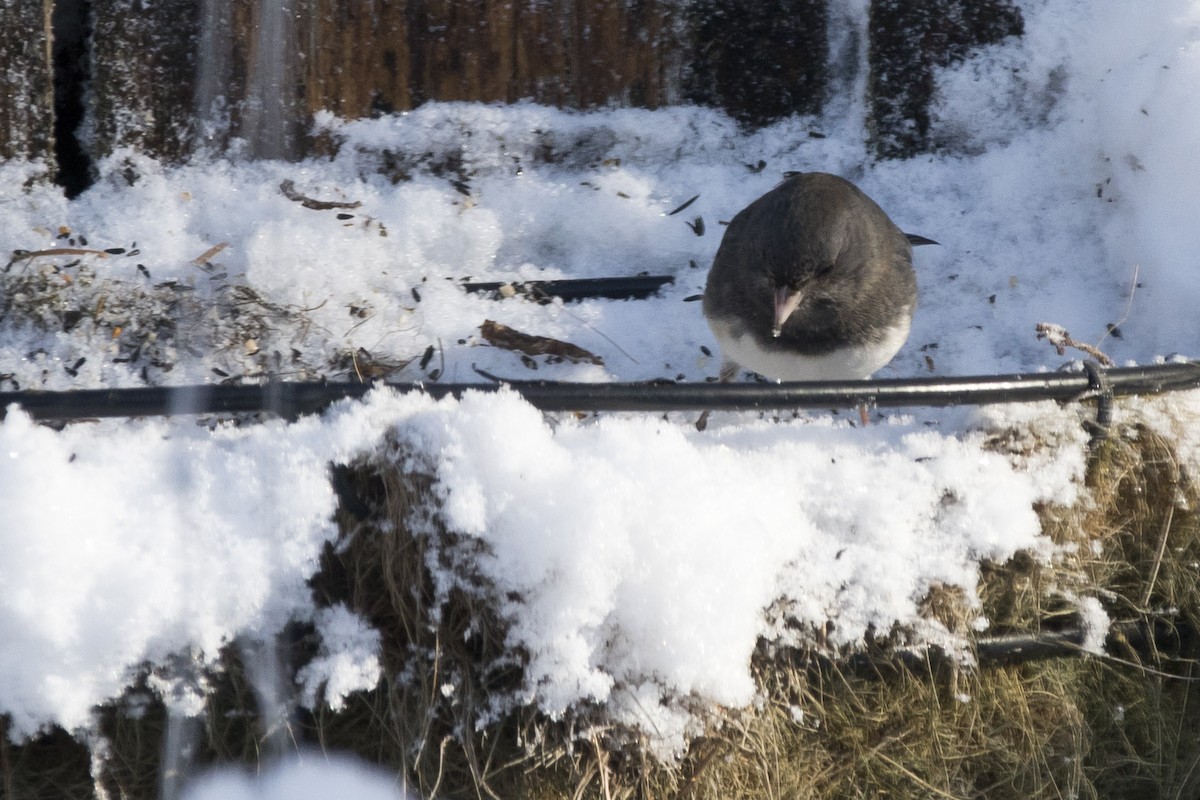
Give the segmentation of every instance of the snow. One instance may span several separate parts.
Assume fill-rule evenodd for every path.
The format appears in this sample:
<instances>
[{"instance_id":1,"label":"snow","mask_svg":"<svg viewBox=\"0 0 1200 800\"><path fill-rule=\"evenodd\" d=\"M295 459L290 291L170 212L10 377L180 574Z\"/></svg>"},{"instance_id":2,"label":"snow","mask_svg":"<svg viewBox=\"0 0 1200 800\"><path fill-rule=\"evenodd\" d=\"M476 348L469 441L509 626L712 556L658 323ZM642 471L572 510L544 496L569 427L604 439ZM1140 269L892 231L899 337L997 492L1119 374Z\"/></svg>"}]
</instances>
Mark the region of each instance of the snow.
<instances>
[{"instance_id":1,"label":"snow","mask_svg":"<svg viewBox=\"0 0 1200 800\"><path fill-rule=\"evenodd\" d=\"M1033 335L1036 322L1055 322L1123 363L1196 353L1198 198L1200 3L1160 0L1150 14L1141 3L1023 0L1027 32L942 71L932 125L939 153L877 164L864 151L861 102L836 103L827 118L789 120L750 134L713 109L565 111L530 105L430 104L407 114L351 122L321 115L316 124L340 145L335 157L294 163L206 161L170 168L125 151L100 164L101 181L74 201L28 181L37 165L0 164L0 242L7 251L73 246L126 253L15 259L0 285L0 390L217 383L221 375L348 378L373 365L391 366L393 380L481 381L475 369L512 377L598 382L715 376L718 352L696 302L725 221L793 169L820 169L852 178L905 229L942 242L915 252L921 299L908 343L879 377L1000 373L1057 368L1066 361ZM870 631L905 626L917 642L946 644L952 637L918 613L929 587L949 584L974 597L980 563L1022 551L1051 557L1032 505L1078 495L1086 440L1075 412L1050 406L894 413L864 429L825 412L778 419L718 412L701 434L686 415L545 418L509 391L438 402L380 392L312 419L234 426L177 418L39 427L13 407L0 425L0 708L17 740L53 724L85 732L95 705L114 699L145 664L165 665L180 653L209 664L224 643L268 639L289 620L312 620L322 635L321 652L299 677L301 701L337 707L379 678L378 634L345 608L315 609L306 583L335 530L328 466L361 457L407 459L435 477L437 523L485 546L475 567L491 583L513 647L529 653L523 699L554 715L591 701L676 751L699 723L676 698L739 707L755 700L748 658L759 638L787 642L784 617L829 630L832 643L853 646ZM630 275L644 271L676 278L656 299L542 304L464 294L455 281ZM601 356L604 364L538 361L535 373L514 353L486 345L477 331L485 319L568 341ZM1031 429L1052 448L1008 457L985 448L988 429ZM1194 428L1147 400L1152 423L1179 441L1184 458L1200 463ZM226 795L271 797L277 783L225 776ZM317 212L283 196L284 179L305 196L360 206ZM19 310L36 287L59 297L33 319ZM176 334L158 324L168 300L193 327ZM1080 606L1100 643L1103 608L1085 597ZM72 307L97 311L67 331L59 322ZM859 60L851 37L837 40L840 64ZM667 214L695 194L700 198L681 215ZM704 219L703 237L685 223Z\"/></svg>"},{"instance_id":2,"label":"snow","mask_svg":"<svg viewBox=\"0 0 1200 800\"><path fill-rule=\"evenodd\" d=\"M1083 640L1080 646L1084 651L1095 654L1103 655L1105 642L1110 628L1111 620L1098 599L1094 597L1080 598L1079 605L1083 634Z\"/></svg>"},{"instance_id":3,"label":"snow","mask_svg":"<svg viewBox=\"0 0 1200 800\"><path fill-rule=\"evenodd\" d=\"M317 656L297 672L296 681L301 688L300 701L307 708L316 709L322 702L334 711L341 711L345 706L347 697L355 691L371 689L378 685L382 672L379 655L381 634L348 608L341 604L318 610L314 621L321 643Z\"/></svg>"},{"instance_id":4,"label":"snow","mask_svg":"<svg viewBox=\"0 0 1200 800\"><path fill-rule=\"evenodd\" d=\"M396 784L392 776L343 757L331 757L316 753L303 753L298 756L273 765L264 774L252 775L233 769L220 770L201 776L186 788L182 796L183 800L327 800L332 797L352 797L358 800L405 800L414 796Z\"/></svg>"}]
</instances>

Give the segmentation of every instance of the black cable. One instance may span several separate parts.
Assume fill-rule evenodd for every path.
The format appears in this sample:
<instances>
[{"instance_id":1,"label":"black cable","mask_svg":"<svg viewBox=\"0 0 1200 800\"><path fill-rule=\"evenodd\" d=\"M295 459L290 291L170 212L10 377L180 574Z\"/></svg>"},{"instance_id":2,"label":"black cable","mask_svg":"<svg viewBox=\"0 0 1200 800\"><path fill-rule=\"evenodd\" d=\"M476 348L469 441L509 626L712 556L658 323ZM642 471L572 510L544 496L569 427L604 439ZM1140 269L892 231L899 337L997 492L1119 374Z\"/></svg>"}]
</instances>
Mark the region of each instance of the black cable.
<instances>
[{"instance_id":1,"label":"black cable","mask_svg":"<svg viewBox=\"0 0 1200 800\"><path fill-rule=\"evenodd\" d=\"M753 410L819 408L856 408L863 404L880 407L935 407L1056 400L1062 402L1089 397L1097 382L1087 371L961 377L791 383L596 383L530 382L454 384L424 383L304 383L274 382L257 385L211 385L82 390L58 392L32 391L0 392L0 419L10 404L17 404L36 420L55 421L109 417L269 411L287 418L318 412L341 398L361 398L374 386L389 386L400 392L423 391L436 399L472 391L493 392L506 385L543 411L662 412L676 410ZM1200 387L1200 362L1190 362L1103 369L1103 376L1112 395L1152 394Z\"/></svg>"},{"instance_id":2,"label":"black cable","mask_svg":"<svg viewBox=\"0 0 1200 800\"><path fill-rule=\"evenodd\" d=\"M1186 677L1166 670L1170 668L1191 668L1199 654L1196 632L1190 624L1163 618L1150 618L1144 620L1113 622L1108 629L1100 652L1083 649L1088 634L1081 625L1073 625L1057 630L991 635L967 642L968 651L981 668L1001 667L1062 658L1098 657L1134 668L1150 665L1158 674L1168 677ZM958 662L959 654L933 647L880 648L839 656L812 650L798 649L792 653L793 663L838 669L864 678L889 678L901 670L924 675L937 664Z\"/></svg>"}]
</instances>

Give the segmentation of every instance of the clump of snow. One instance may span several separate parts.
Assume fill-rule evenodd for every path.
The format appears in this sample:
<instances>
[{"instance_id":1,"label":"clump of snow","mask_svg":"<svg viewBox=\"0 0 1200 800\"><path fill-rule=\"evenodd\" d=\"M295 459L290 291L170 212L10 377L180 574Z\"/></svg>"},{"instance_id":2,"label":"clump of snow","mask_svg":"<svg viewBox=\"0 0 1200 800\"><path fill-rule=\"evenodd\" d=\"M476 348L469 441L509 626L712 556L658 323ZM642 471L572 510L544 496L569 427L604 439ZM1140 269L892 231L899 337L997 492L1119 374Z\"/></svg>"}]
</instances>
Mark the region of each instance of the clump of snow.
<instances>
[{"instance_id":1,"label":"clump of snow","mask_svg":"<svg viewBox=\"0 0 1200 800\"><path fill-rule=\"evenodd\" d=\"M251 774L235 768L222 768L194 780L186 786L181 796L183 800L327 800L344 797L359 800L405 800L416 796L405 790L398 777L352 758L331 756L314 752L305 752L296 757L270 765L261 774Z\"/></svg>"},{"instance_id":2,"label":"clump of snow","mask_svg":"<svg viewBox=\"0 0 1200 800\"><path fill-rule=\"evenodd\" d=\"M315 709L322 702L335 712L345 708L346 698L353 692L373 689L381 678L380 654L381 642L380 632L342 604L331 607L319 609L313 621L321 642L318 654L297 673L296 680L301 689L300 702L309 709Z\"/></svg>"},{"instance_id":3,"label":"clump of snow","mask_svg":"<svg viewBox=\"0 0 1200 800\"><path fill-rule=\"evenodd\" d=\"M342 462L376 445L391 415L375 405L342 405L324 418L209 430L187 419L74 425L57 432L34 424L25 413L12 406L0 426L0 546L6 554L0 566L0 635L7 644L0 652L0 710L10 716L10 735L22 738L53 722L71 730L87 726L94 706L118 695L145 661L169 665L172 655L196 652L207 661L238 634L269 638L291 619L310 616L313 604L306 582L316 570L322 545L337 533L331 517L337 503L327 475L329 462Z\"/></svg>"},{"instance_id":4,"label":"clump of snow","mask_svg":"<svg viewBox=\"0 0 1200 800\"><path fill-rule=\"evenodd\" d=\"M922 624L919 606L933 585L958 587L974 599L981 560L1004 561L1020 549L1050 555L1032 506L1072 492L1084 459L1076 452L1067 461L1077 467L1048 474L1019 470L1004 456L981 450L980 435L947 436L901 420L860 431L830 424L749 422L709 435L658 418L605 418L590 424L564 419L553 426L514 393L443 402L408 417L395 431L405 453L431 454L440 517L448 530L486 543L477 565L509 624L509 647L527 654L525 701L557 716L585 703L609 704L619 721L638 727L665 746L678 746L690 719L671 706L671 697L690 696L724 706L745 707L756 695L749 662L759 637L779 641L788 621L809 629L832 621L830 642L836 646L860 644L868 632ZM461 572L441 577L443 583L471 580Z\"/></svg>"},{"instance_id":5,"label":"clump of snow","mask_svg":"<svg viewBox=\"0 0 1200 800\"><path fill-rule=\"evenodd\" d=\"M1083 640L1080 646L1085 652L1101 655L1105 653L1104 646L1110 629L1111 621L1097 597L1082 597L1078 602L1078 606L1083 634Z\"/></svg>"}]
</instances>

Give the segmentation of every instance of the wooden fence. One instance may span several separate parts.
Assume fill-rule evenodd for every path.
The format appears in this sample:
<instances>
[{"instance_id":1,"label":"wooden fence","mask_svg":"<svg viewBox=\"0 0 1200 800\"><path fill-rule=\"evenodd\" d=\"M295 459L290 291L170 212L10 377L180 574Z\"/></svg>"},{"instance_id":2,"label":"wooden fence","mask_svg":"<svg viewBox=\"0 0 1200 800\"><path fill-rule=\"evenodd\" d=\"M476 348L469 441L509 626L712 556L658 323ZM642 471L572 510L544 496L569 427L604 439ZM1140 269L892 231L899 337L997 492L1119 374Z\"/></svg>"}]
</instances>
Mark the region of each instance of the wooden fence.
<instances>
[{"instance_id":1,"label":"wooden fence","mask_svg":"<svg viewBox=\"0 0 1200 800\"><path fill-rule=\"evenodd\" d=\"M409 109L431 100L511 102L523 99L576 109L610 105L648 107L691 102L721 108L748 125L761 125L794 113L818 113L841 87L830 77L846 54L831 52L831 28L857 4L835 0L261 0L0 0L0 89L8 101L0 105L0 158L44 159L68 186L88 163L128 145L165 160L182 160L200 148L222 152L235 137L250 142L251 156L296 158L312 151L306 132L313 111L328 110L348 119ZM879 156L904 156L928 146L926 106L933 89L933 68L968 54L972 47L1022 32L1022 18L1010 0L860 0L869 8L862 54L867 64L867 132Z\"/></svg>"}]
</instances>

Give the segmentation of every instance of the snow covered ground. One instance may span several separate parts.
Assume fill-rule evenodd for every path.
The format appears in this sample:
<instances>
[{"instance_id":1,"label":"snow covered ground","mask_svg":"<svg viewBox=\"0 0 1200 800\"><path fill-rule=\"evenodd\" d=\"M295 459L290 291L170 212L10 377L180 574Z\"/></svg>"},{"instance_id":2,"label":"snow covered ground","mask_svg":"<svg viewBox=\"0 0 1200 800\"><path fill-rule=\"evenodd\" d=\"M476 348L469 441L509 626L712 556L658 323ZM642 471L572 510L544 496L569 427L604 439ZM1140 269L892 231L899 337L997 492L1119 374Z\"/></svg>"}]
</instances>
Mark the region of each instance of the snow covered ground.
<instances>
[{"instance_id":1,"label":"snow covered ground","mask_svg":"<svg viewBox=\"0 0 1200 800\"><path fill-rule=\"evenodd\" d=\"M170 169L128 152L103 163L99 184L70 203L52 188L25 185L37 165L0 166L0 244L4 251L68 248L114 252L14 259L0 287L0 389L55 389L218 382L225 376L338 377L390 370L392 380L480 381L475 368L510 377L594 381L713 377L718 353L696 301L725 221L791 170L832 171L854 180L905 229L940 241L915 253L921 298L909 343L879 377L996 373L1057 368L1067 360L1034 337L1034 324L1053 321L1122 362L1198 354L1200 205L1200 3L1025 0L1026 37L997 45L942 73L934 122L939 154L877 164L868 157L856 106L746 134L718 112L692 108L571 113L530 105L431 104L406 115L350 122L324 117L317 124L341 145L335 157L294 163L207 161ZM190 651L203 661L233 637L266 638L289 619L316 617L328 649L298 691L315 703L322 680L328 702L377 680L376 636L347 614L314 610L306 586L323 543L335 534L326 465L376 451L390 429L436 469L443 522L491 548L480 569L507 592L513 643L530 651L529 698L553 714L589 698L676 749L695 722L670 700L684 694L735 707L753 701L748 655L759 637L781 636L780 615L819 625L832 619L837 642L855 643L869 626L907 625L934 642L945 635L919 618L916 605L934 582L975 590L979 560L1047 550L1031 505L1075 497L1085 446L1075 413L1044 406L982 412L911 410L863 429L823 412L772 423L755 415L716 414L703 434L685 416L547 420L511 394L469 396L458 402L379 394L316 419L214 430L184 418L40 428L12 408L0 428L0 706L18 739L51 724L86 730L94 705L116 697L140 665ZM676 278L656 299L544 305L465 294L456 281L630 275L647 272ZM488 319L587 348L604 363L528 362L483 341L478 327ZM1034 427L1057 446L1034 464L983 451L984 428L1009 424ZM286 179L304 196L359 206L313 211L279 191ZM264 784L244 783L245 796L274 796ZM186 710L188 693L163 687Z\"/></svg>"}]
</instances>

